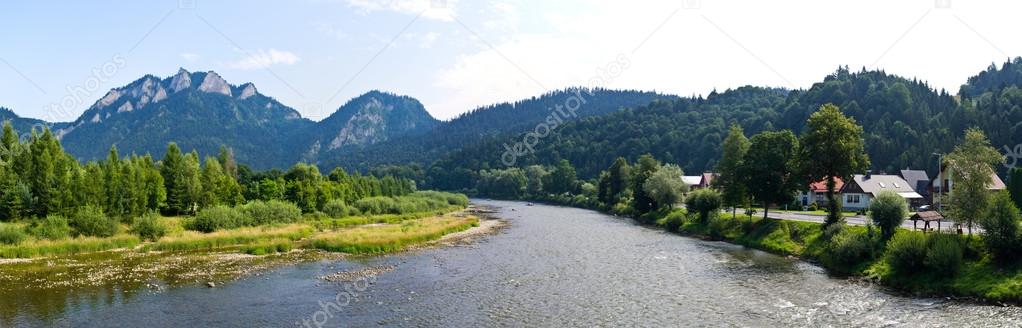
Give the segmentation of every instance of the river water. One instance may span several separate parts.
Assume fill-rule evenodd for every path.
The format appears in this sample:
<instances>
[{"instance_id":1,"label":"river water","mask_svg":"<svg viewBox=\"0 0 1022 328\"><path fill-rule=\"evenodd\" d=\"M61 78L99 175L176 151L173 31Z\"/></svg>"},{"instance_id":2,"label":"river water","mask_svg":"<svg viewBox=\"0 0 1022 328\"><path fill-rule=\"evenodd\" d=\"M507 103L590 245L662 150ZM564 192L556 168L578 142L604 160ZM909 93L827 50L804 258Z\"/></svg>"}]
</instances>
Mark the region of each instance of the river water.
<instances>
[{"instance_id":1,"label":"river water","mask_svg":"<svg viewBox=\"0 0 1022 328\"><path fill-rule=\"evenodd\" d=\"M827 276L823 269L811 264L719 242L701 241L635 225L629 220L580 209L510 202L475 200L476 205L494 206L511 225L497 234L463 246L418 250L396 255L309 263L275 269L261 275L210 288L203 286L176 287L157 292L129 292L114 286L98 292L65 295L58 304L43 304L27 298L21 308L5 309L1 326L142 327L318 327L433 326L708 326L777 327L833 326L1022 327L1022 310L1017 307L988 306L936 299L897 296L872 285ZM371 283L328 283L316 278L340 271L393 265L395 270L377 275Z\"/></svg>"}]
</instances>

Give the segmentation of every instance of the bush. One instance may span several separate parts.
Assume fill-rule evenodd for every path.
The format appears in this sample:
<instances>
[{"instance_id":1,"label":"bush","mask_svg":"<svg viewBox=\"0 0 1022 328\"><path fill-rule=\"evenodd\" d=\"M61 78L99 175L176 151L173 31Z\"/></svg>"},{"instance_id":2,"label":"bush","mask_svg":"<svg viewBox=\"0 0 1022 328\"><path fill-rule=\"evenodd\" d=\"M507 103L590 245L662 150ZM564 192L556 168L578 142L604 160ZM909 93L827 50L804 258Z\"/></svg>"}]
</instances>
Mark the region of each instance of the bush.
<instances>
[{"instance_id":1,"label":"bush","mask_svg":"<svg viewBox=\"0 0 1022 328\"><path fill-rule=\"evenodd\" d=\"M847 271L852 267L871 259L873 242L868 234L861 232L857 232L853 229L844 228L838 231L831 239L830 243L827 247L827 256L826 261L831 267L840 271Z\"/></svg>"},{"instance_id":2,"label":"bush","mask_svg":"<svg viewBox=\"0 0 1022 328\"><path fill-rule=\"evenodd\" d=\"M412 194L414 196L426 197L441 200L445 202L450 205L455 205L463 207L468 205L469 201L468 197L462 194L449 193L445 192L433 191L418 191Z\"/></svg>"},{"instance_id":3,"label":"bush","mask_svg":"<svg viewBox=\"0 0 1022 328\"><path fill-rule=\"evenodd\" d=\"M701 189L690 193L685 202L686 206L690 211L694 211L699 213L700 222L706 223L711 214L715 214L721 208L722 202L720 193L711 189Z\"/></svg>"},{"instance_id":4,"label":"bush","mask_svg":"<svg viewBox=\"0 0 1022 328\"><path fill-rule=\"evenodd\" d=\"M27 236L23 230L18 227L14 225L8 224L0 225L0 244L15 245L19 244L25 240Z\"/></svg>"},{"instance_id":5,"label":"bush","mask_svg":"<svg viewBox=\"0 0 1022 328\"><path fill-rule=\"evenodd\" d=\"M869 215L874 224L880 228L884 240L888 240L894 235L895 231L904 221L908 213L908 205L904 198L895 192L886 190L876 194L869 207Z\"/></svg>"},{"instance_id":6,"label":"bush","mask_svg":"<svg viewBox=\"0 0 1022 328\"><path fill-rule=\"evenodd\" d=\"M29 229L32 235L39 239L59 240L69 237L72 233L68 219L65 217L57 215L49 215L44 219L34 222Z\"/></svg>"},{"instance_id":7,"label":"bush","mask_svg":"<svg viewBox=\"0 0 1022 328\"><path fill-rule=\"evenodd\" d=\"M818 211L819 209L819 208L818 204L814 202L815 203L811 203L808 207L808 210L811 211Z\"/></svg>"},{"instance_id":8,"label":"bush","mask_svg":"<svg viewBox=\"0 0 1022 328\"><path fill-rule=\"evenodd\" d=\"M668 214L663 220L665 229L672 232L677 232L683 224L685 219L686 215L685 211L675 210Z\"/></svg>"},{"instance_id":9,"label":"bush","mask_svg":"<svg viewBox=\"0 0 1022 328\"><path fill-rule=\"evenodd\" d=\"M132 226L131 231L144 240L157 241L166 234L168 229L167 224L163 218L154 212L149 212L136 219Z\"/></svg>"},{"instance_id":10,"label":"bush","mask_svg":"<svg viewBox=\"0 0 1022 328\"><path fill-rule=\"evenodd\" d=\"M232 229L246 225L245 218L240 211L233 208L222 205L204 209L197 214L194 218L186 223L186 229L208 233L223 229Z\"/></svg>"},{"instance_id":11,"label":"bush","mask_svg":"<svg viewBox=\"0 0 1022 328\"><path fill-rule=\"evenodd\" d=\"M243 225L239 220L239 226L246 225L261 225L279 223L293 223L299 221L302 216L302 212L300 208L292 203L276 200L268 201L253 201L240 207L240 212L247 217Z\"/></svg>"},{"instance_id":12,"label":"bush","mask_svg":"<svg viewBox=\"0 0 1022 328\"><path fill-rule=\"evenodd\" d=\"M1015 207L1007 193L1001 192L994 196L986 213L978 222L983 229L983 242L989 251L998 262L1005 263L1018 259L1022 250L1022 237L1020 237L1019 226L1020 217L1018 208Z\"/></svg>"},{"instance_id":13,"label":"bush","mask_svg":"<svg viewBox=\"0 0 1022 328\"><path fill-rule=\"evenodd\" d=\"M926 266L925 264L927 256L927 240L926 236L920 233L912 232L902 232L897 234L888 242L885 257L887 262L895 272L902 274L913 274L922 271Z\"/></svg>"},{"instance_id":14,"label":"bush","mask_svg":"<svg viewBox=\"0 0 1022 328\"><path fill-rule=\"evenodd\" d=\"M371 197L365 198L356 201L355 206L362 213L368 215L389 214L398 214L399 210L396 203L393 198L387 197Z\"/></svg>"},{"instance_id":15,"label":"bush","mask_svg":"<svg viewBox=\"0 0 1022 328\"><path fill-rule=\"evenodd\" d=\"M357 210L353 207L349 206L342 200L336 199L337 200L332 200L326 203L322 211L328 216L332 218L341 218L349 216L356 215Z\"/></svg>"},{"instance_id":16,"label":"bush","mask_svg":"<svg viewBox=\"0 0 1022 328\"><path fill-rule=\"evenodd\" d=\"M954 276L959 270L963 263L963 246L961 238L957 235L953 234L939 233L935 233L930 235L927 241L927 250L925 260L925 264L926 268L941 276L948 277Z\"/></svg>"},{"instance_id":17,"label":"bush","mask_svg":"<svg viewBox=\"0 0 1022 328\"><path fill-rule=\"evenodd\" d=\"M70 218L70 225L73 229L75 235L81 235L97 237L110 237L116 234L119 228L119 222L106 216L101 208L87 205L78 209Z\"/></svg>"}]
</instances>

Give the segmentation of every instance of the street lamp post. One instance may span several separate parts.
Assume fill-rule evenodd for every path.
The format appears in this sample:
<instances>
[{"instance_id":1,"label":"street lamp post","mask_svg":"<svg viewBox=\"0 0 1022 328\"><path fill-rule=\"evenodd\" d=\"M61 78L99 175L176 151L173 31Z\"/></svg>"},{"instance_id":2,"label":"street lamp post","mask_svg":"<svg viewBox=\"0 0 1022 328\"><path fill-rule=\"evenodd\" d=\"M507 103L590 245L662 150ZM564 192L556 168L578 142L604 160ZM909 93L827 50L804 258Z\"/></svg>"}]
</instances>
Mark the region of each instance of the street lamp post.
<instances>
[{"instance_id":1,"label":"street lamp post","mask_svg":"<svg viewBox=\"0 0 1022 328\"><path fill-rule=\"evenodd\" d=\"M945 188L948 188L945 185L942 174L942 158L943 154L935 152L931 154L938 157L938 170L936 179L941 185L940 189L938 189L938 212L943 213L942 209L943 203L943 199L942 195Z\"/></svg>"}]
</instances>

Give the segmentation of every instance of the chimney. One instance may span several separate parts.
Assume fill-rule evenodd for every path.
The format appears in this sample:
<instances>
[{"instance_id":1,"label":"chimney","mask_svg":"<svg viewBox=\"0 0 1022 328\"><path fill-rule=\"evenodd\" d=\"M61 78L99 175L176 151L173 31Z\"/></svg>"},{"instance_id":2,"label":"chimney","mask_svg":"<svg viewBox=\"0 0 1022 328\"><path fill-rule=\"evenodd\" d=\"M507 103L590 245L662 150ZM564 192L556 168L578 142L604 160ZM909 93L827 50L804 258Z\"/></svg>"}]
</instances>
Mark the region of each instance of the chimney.
<instances>
[{"instance_id":1,"label":"chimney","mask_svg":"<svg viewBox=\"0 0 1022 328\"><path fill-rule=\"evenodd\" d=\"M864 175L864 180L868 180L870 179L872 174L872 170L867 170L865 176Z\"/></svg>"}]
</instances>

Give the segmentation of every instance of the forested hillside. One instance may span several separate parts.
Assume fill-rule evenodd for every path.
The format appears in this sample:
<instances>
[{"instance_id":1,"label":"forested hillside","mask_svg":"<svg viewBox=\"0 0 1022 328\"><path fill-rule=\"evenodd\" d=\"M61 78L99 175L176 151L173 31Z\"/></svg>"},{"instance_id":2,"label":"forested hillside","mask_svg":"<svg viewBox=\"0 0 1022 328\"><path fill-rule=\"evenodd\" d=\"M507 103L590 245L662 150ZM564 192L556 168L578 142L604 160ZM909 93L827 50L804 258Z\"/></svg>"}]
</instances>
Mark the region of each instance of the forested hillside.
<instances>
[{"instance_id":1,"label":"forested hillside","mask_svg":"<svg viewBox=\"0 0 1022 328\"><path fill-rule=\"evenodd\" d=\"M516 166L535 164L552 165L565 158L576 168L580 178L592 179L619 155L634 161L642 154L648 153L667 163L675 163L691 174L712 170L720 156L719 146L730 123L739 123L750 135L764 131L786 129L800 133L808 116L825 103L833 103L864 127L866 147L874 171L891 172L908 167L936 171L935 152L947 153L967 127L977 127L985 131L995 147L1012 146L1022 141L1022 92L1014 82L1022 66L1022 60L1016 59L997 69L988 70L970 79L957 97L942 90L935 90L924 82L888 74L882 71L851 71L841 68L807 90L786 91L756 87L745 87L711 94L704 98L688 98L656 102L608 115L577 120L567 123L539 142L534 153L520 158ZM451 153L426 168L425 182L431 187L453 189L472 188L480 170L503 167L500 158L506 139L490 139Z\"/></svg>"}]
</instances>

